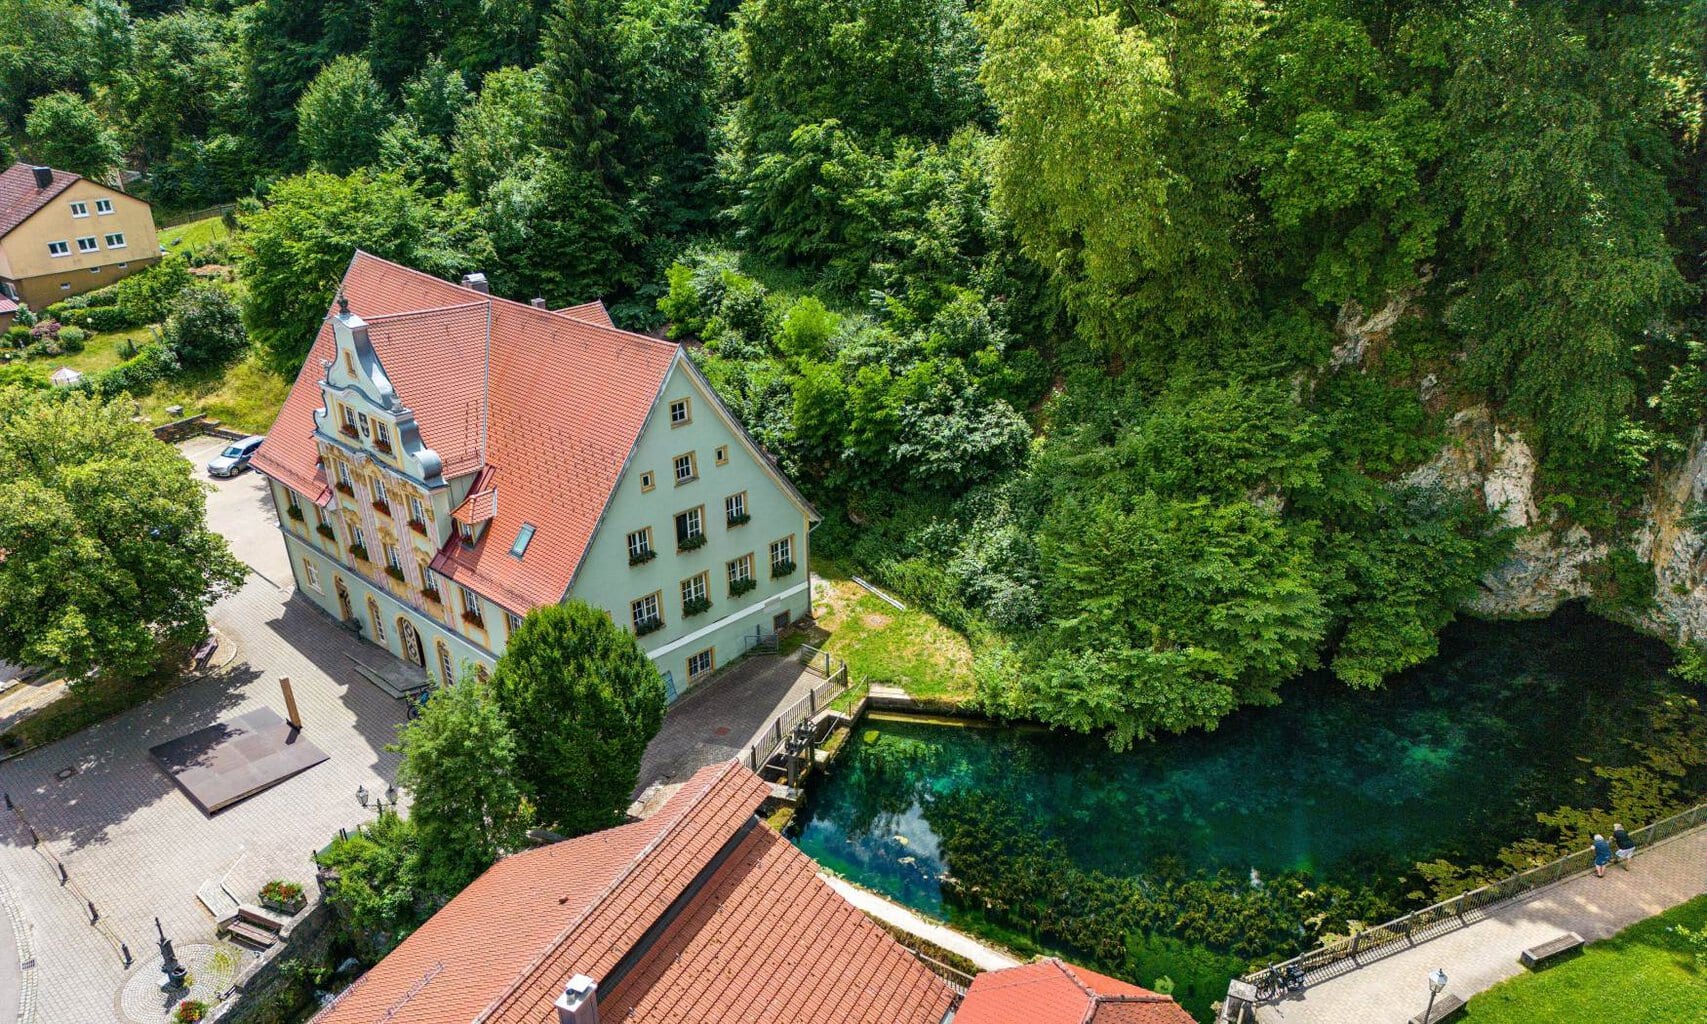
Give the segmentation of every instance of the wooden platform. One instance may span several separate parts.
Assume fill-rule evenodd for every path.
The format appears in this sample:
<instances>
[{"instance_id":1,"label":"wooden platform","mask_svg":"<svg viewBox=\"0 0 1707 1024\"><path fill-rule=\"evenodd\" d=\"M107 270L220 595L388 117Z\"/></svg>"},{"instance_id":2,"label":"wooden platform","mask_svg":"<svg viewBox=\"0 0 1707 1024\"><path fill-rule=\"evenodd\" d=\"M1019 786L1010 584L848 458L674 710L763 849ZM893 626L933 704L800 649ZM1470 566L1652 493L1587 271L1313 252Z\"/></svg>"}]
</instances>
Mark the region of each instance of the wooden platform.
<instances>
[{"instance_id":1,"label":"wooden platform","mask_svg":"<svg viewBox=\"0 0 1707 1024\"><path fill-rule=\"evenodd\" d=\"M326 755L270 708L262 708L150 748L148 753L202 812L210 816L244 799L280 783L328 759Z\"/></svg>"}]
</instances>

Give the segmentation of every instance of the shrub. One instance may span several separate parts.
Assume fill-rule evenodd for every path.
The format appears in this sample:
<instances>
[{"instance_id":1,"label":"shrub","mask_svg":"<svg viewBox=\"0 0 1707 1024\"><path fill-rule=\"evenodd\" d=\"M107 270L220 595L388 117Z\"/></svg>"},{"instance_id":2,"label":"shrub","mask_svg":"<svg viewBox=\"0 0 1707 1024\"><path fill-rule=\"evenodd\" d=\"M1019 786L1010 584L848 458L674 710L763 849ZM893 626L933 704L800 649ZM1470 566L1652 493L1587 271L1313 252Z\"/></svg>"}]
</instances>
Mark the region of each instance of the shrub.
<instances>
[{"instance_id":1,"label":"shrub","mask_svg":"<svg viewBox=\"0 0 1707 1024\"><path fill-rule=\"evenodd\" d=\"M41 341L55 339L62 328L60 322L52 319L47 319L39 322L29 329L29 336L36 341Z\"/></svg>"},{"instance_id":2,"label":"shrub","mask_svg":"<svg viewBox=\"0 0 1707 1024\"><path fill-rule=\"evenodd\" d=\"M65 326L60 329L58 338L60 345L66 352L81 352L88 335L86 331L76 326Z\"/></svg>"},{"instance_id":3,"label":"shrub","mask_svg":"<svg viewBox=\"0 0 1707 1024\"><path fill-rule=\"evenodd\" d=\"M67 321L97 333L119 331L138 326L146 322L132 318L123 308L116 306L105 306L71 311L66 312Z\"/></svg>"},{"instance_id":4,"label":"shrub","mask_svg":"<svg viewBox=\"0 0 1707 1024\"><path fill-rule=\"evenodd\" d=\"M182 291L176 298L173 310L164 327L163 336L166 344L185 367L197 368L219 365L241 352L248 345L248 335L243 325L238 305L225 290L215 285L197 284Z\"/></svg>"},{"instance_id":5,"label":"shrub","mask_svg":"<svg viewBox=\"0 0 1707 1024\"><path fill-rule=\"evenodd\" d=\"M683 613L684 617L696 616L710 610L711 602L707 597L698 597L683 602Z\"/></svg>"}]
</instances>

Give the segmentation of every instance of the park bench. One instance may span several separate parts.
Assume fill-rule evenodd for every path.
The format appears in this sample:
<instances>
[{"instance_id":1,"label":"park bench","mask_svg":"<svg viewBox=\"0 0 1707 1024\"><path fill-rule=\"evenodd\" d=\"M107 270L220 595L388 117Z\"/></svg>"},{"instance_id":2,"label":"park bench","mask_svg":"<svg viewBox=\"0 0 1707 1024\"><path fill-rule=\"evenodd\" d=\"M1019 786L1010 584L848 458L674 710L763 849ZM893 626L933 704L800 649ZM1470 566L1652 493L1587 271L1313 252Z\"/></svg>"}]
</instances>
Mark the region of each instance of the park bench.
<instances>
[{"instance_id":1,"label":"park bench","mask_svg":"<svg viewBox=\"0 0 1707 1024\"><path fill-rule=\"evenodd\" d=\"M1437 1024L1465 1007L1465 1002L1461 997L1448 993L1443 993L1435 999L1431 1011L1427 1011L1427 1024ZM1424 1024L1425 1013L1419 1013L1410 1020L1410 1024Z\"/></svg>"},{"instance_id":2,"label":"park bench","mask_svg":"<svg viewBox=\"0 0 1707 1024\"><path fill-rule=\"evenodd\" d=\"M196 670L204 670L218 649L218 640L211 635L195 648L192 654L192 661Z\"/></svg>"},{"instance_id":3,"label":"park bench","mask_svg":"<svg viewBox=\"0 0 1707 1024\"><path fill-rule=\"evenodd\" d=\"M1520 955L1520 962L1526 967L1534 969L1547 960L1578 950L1585 944L1583 938L1572 932L1567 932L1545 943L1524 950Z\"/></svg>"},{"instance_id":4,"label":"park bench","mask_svg":"<svg viewBox=\"0 0 1707 1024\"><path fill-rule=\"evenodd\" d=\"M261 909L246 905L239 905L236 917L225 924L225 929L232 940L259 950L268 948L278 941L278 933L285 922Z\"/></svg>"}]
</instances>

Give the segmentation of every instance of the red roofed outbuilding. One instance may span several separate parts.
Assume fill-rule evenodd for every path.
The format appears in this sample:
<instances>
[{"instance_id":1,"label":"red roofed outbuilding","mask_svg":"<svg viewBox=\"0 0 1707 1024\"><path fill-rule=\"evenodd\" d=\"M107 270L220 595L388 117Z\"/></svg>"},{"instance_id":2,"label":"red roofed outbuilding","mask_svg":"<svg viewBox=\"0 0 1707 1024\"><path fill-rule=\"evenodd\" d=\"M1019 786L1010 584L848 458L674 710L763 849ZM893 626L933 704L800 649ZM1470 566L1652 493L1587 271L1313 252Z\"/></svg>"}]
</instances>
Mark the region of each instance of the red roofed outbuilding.
<instances>
[{"instance_id":1,"label":"red roofed outbuilding","mask_svg":"<svg viewBox=\"0 0 1707 1024\"><path fill-rule=\"evenodd\" d=\"M1193 1018L1171 998L1053 958L1011 968L983 973L974 979L956 1016L954 1024L1194 1024Z\"/></svg>"}]
</instances>

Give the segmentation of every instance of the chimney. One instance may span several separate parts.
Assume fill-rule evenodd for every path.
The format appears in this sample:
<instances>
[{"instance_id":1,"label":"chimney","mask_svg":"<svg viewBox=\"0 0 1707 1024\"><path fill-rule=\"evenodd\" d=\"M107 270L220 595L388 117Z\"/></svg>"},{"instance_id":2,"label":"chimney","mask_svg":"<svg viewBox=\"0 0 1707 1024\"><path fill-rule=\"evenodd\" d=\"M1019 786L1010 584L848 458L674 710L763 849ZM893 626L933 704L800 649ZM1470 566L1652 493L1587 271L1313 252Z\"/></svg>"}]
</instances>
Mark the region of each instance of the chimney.
<instances>
[{"instance_id":1,"label":"chimney","mask_svg":"<svg viewBox=\"0 0 1707 1024\"><path fill-rule=\"evenodd\" d=\"M549 309L548 308L546 300L542 297L536 297L531 300L531 305L535 308L543 310Z\"/></svg>"},{"instance_id":2,"label":"chimney","mask_svg":"<svg viewBox=\"0 0 1707 1024\"><path fill-rule=\"evenodd\" d=\"M554 1004L558 1017L558 1024L599 1024L596 1000L597 984L591 977L577 973L567 983L564 991Z\"/></svg>"},{"instance_id":3,"label":"chimney","mask_svg":"<svg viewBox=\"0 0 1707 1024\"><path fill-rule=\"evenodd\" d=\"M486 276L482 273L477 272L464 275L461 281L462 286L483 294L491 294Z\"/></svg>"},{"instance_id":4,"label":"chimney","mask_svg":"<svg viewBox=\"0 0 1707 1024\"><path fill-rule=\"evenodd\" d=\"M50 187L53 182L53 171L50 167L42 166L33 166L32 170L36 187L39 189L44 189Z\"/></svg>"}]
</instances>

